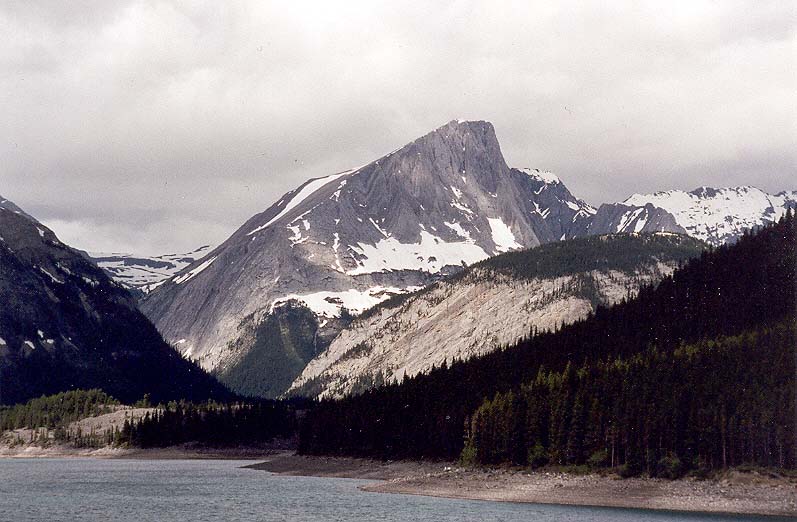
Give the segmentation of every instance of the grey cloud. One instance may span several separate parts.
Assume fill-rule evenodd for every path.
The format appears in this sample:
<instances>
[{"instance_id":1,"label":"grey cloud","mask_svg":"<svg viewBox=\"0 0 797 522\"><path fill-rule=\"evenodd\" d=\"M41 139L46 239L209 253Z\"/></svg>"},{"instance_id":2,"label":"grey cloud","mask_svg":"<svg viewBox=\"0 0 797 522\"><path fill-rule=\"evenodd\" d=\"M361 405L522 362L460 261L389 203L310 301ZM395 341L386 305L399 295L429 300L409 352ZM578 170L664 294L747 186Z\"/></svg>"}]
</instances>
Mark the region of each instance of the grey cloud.
<instances>
[{"instance_id":1,"label":"grey cloud","mask_svg":"<svg viewBox=\"0 0 797 522\"><path fill-rule=\"evenodd\" d=\"M185 251L201 243L221 241L243 221L304 180L363 164L456 117L493 121L509 164L555 170L575 193L593 203L622 199L633 192L704 185L752 184L771 191L794 189L796 101L794 8L789 2L596 3L458 2L406 5L393 2L297 2L176 3L142 2L8 2L0 3L0 28L10 42L0 52L0 161L0 192L52 226L64 240L92 250Z\"/></svg>"}]
</instances>

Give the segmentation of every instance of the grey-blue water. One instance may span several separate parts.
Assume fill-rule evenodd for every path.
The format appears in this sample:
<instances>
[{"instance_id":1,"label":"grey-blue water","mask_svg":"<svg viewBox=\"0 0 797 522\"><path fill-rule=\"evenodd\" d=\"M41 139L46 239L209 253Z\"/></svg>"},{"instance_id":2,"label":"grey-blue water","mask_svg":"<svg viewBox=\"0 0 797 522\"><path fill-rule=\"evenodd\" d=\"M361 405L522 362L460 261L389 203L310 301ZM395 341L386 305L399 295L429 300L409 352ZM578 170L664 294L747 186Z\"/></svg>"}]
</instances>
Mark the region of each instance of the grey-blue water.
<instances>
[{"instance_id":1,"label":"grey-blue water","mask_svg":"<svg viewBox=\"0 0 797 522\"><path fill-rule=\"evenodd\" d=\"M369 493L358 490L358 486L368 482L359 480L276 476L265 472L240 468L251 462L195 460L98 460L81 458L77 459L0 459L0 520L12 522L31 521L128 521L132 522L211 521L352 521L473 522L554 521L628 522L772 520L764 518L698 515L598 508L555 506L444 499L416 496Z\"/></svg>"}]
</instances>

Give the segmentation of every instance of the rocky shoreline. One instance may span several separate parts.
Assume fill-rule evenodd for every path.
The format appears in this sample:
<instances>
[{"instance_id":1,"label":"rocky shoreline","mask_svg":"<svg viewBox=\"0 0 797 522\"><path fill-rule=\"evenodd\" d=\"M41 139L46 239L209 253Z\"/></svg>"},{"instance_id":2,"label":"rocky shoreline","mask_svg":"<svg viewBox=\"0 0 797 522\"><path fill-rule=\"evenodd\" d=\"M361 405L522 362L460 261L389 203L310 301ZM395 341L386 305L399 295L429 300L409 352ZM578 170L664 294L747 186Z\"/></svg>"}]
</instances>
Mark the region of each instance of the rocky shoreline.
<instances>
[{"instance_id":1,"label":"rocky shoreline","mask_svg":"<svg viewBox=\"0 0 797 522\"><path fill-rule=\"evenodd\" d=\"M364 491L495 501L630 508L676 511L778 516L783 517L797 517L797 478L782 477L774 473L729 471L711 480L684 479L672 481L660 479L640 478L622 479L615 475L580 475L557 472L532 472L517 470L475 470L444 463L420 462L386 462L363 459L328 457L307 457L282 453L268 457L266 461L246 467L279 474L380 480L362 487Z\"/></svg>"}]
</instances>

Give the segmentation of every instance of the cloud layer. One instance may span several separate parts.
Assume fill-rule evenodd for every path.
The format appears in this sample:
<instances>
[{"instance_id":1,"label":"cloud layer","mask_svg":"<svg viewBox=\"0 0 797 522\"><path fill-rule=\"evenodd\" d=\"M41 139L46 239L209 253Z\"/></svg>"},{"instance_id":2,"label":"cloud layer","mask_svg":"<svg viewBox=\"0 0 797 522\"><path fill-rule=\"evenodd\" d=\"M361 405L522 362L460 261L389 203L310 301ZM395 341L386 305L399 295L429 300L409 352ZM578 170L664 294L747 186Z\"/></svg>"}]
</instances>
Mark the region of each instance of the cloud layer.
<instances>
[{"instance_id":1,"label":"cloud layer","mask_svg":"<svg viewBox=\"0 0 797 522\"><path fill-rule=\"evenodd\" d=\"M637 191L751 184L770 191L795 189L797 100L795 8L791 2L594 3L473 2L459 1L402 5L398 2L209 2L191 4L164 2L36 2L0 3L0 33L7 35L0 54L0 192L49 225L66 241L84 249L149 253L192 249L199 244L220 242L252 214L261 211L304 180L365 163L456 117L493 121L509 164L555 170L573 192L593 203L617 200Z\"/></svg>"}]
</instances>

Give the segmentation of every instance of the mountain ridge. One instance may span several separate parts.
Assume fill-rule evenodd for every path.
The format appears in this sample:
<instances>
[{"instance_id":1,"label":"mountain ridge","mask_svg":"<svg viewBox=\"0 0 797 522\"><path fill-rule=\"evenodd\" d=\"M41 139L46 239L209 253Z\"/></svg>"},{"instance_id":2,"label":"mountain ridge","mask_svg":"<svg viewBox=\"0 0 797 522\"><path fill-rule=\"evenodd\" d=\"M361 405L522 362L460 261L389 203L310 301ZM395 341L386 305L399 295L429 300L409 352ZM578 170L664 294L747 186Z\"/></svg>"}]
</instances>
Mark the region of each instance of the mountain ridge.
<instances>
[{"instance_id":1,"label":"mountain ridge","mask_svg":"<svg viewBox=\"0 0 797 522\"><path fill-rule=\"evenodd\" d=\"M80 252L62 243L51 230L4 198L0 198L0 403L20 402L36 396L79 388L100 388L123 400L135 401L148 393L154 400L223 398L230 395L221 385L166 344L155 328L137 308L133 297Z\"/></svg>"}]
</instances>

